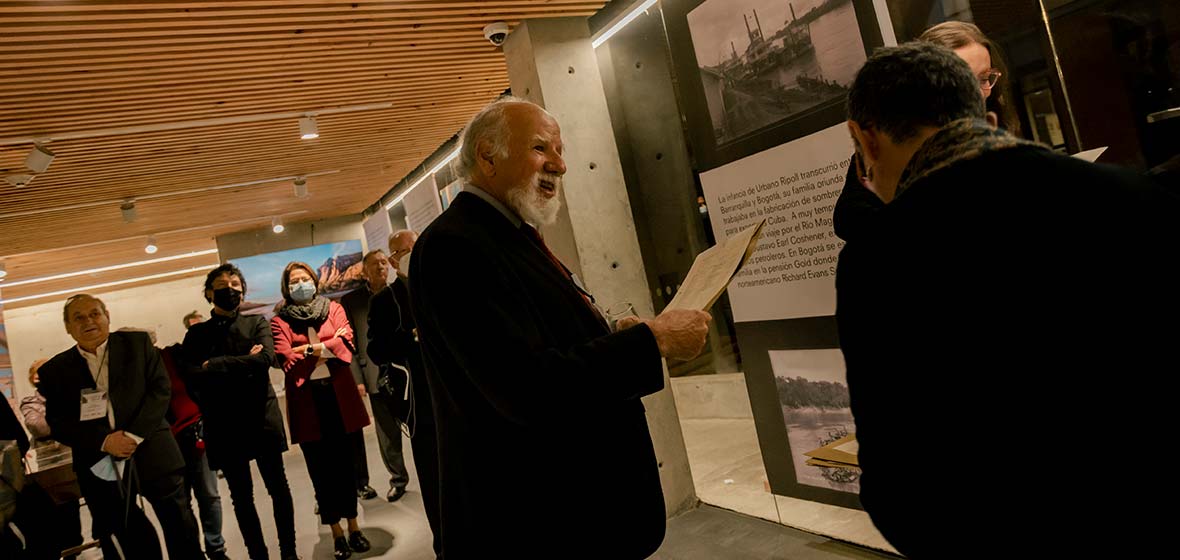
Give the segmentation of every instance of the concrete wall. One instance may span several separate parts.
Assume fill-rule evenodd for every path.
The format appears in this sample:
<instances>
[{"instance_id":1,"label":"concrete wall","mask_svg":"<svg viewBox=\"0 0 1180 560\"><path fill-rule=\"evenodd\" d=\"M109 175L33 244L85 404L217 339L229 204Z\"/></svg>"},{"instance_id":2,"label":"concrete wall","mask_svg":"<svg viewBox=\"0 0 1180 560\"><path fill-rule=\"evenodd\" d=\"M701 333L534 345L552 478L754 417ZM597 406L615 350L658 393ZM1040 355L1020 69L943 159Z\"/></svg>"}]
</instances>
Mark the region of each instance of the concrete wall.
<instances>
[{"instance_id":1,"label":"concrete wall","mask_svg":"<svg viewBox=\"0 0 1180 560\"><path fill-rule=\"evenodd\" d=\"M363 225L363 217L360 214L324 220L286 224L286 230L280 234L274 234L270 227L224 235L216 238L221 261L321 244L360 239L363 247L367 244Z\"/></svg>"},{"instance_id":2,"label":"concrete wall","mask_svg":"<svg viewBox=\"0 0 1180 560\"><path fill-rule=\"evenodd\" d=\"M111 331L121 327L136 327L156 330L159 347L182 341L184 332L182 317L195 309L207 317L211 308L202 295L204 275L162 283L96 294L106 304L111 317ZM3 310L15 380L15 390L18 399L32 393L27 378L28 369L35 360L51 357L77 344L66 331L62 319L63 296L61 300L20 308Z\"/></svg>"}]
</instances>

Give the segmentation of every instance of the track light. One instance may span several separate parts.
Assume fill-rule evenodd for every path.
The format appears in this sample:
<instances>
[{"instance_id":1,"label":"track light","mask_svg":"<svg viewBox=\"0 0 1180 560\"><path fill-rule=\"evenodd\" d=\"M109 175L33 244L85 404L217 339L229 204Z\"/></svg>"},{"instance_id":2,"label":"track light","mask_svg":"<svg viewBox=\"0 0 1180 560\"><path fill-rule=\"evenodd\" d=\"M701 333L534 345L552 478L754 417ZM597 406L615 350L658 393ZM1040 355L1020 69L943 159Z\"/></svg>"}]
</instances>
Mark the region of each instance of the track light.
<instances>
[{"instance_id":1,"label":"track light","mask_svg":"<svg viewBox=\"0 0 1180 560\"><path fill-rule=\"evenodd\" d=\"M305 177L298 177L293 181L294 187L294 194L296 198L305 198L309 195Z\"/></svg>"},{"instance_id":2,"label":"track light","mask_svg":"<svg viewBox=\"0 0 1180 560\"><path fill-rule=\"evenodd\" d=\"M283 225L281 217L277 216L273 218L271 223L272 227L272 231L276 234L280 234L285 230L285 226Z\"/></svg>"},{"instance_id":3,"label":"track light","mask_svg":"<svg viewBox=\"0 0 1180 560\"><path fill-rule=\"evenodd\" d=\"M124 201L120 207L123 219L125 223L133 223L137 218L136 206L134 200L129 199Z\"/></svg>"},{"instance_id":4,"label":"track light","mask_svg":"<svg viewBox=\"0 0 1180 560\"><path fill-rule=\"evenodd\" d=\"M25 167L35 174L44 173L55 158L56 155L40 144L35 144L33 149L26 158Z\"/></svg>"},{"instance_id":5,"label":"track light","mask_svg":"<svg viewBox=\"0 0 1180 560\"><path fill-rule=\"evenodd\" d=\"M155 236L149 236L146 244L144 249L145 253L150 254L155 254L158 250L157 242Z\"/></svg>"},{"instance_id":6,"label":"track light","mask_svg":"<svg viewBox=\"0 0 1180 560\"><path fill-rule=\"evenodd\" d=\"M12 175L4 176L7 183L14 187L23 187L29 184L33 178L33 175L27 174L16 174Z\"/></svg>"},{"instance_id":7,"label":"track light","mask_svg":"<svg viewBox=\"0 0 1180 560\"><path fill-rule=\"evenodd\" d=\"M6 268L4 263L0 262L0 280L3 280L7 275L7 273Z\"/></svg>"},{"instance_id":8,"label":"track light","mask_svg":"<svg viewBox=\"0 0 1180 560\"><path fill-rule=\"evenodd\" d=\"M317 122L314 116L306 116L300 119L300 123L301 139L305 140L314 139L319 137Z\"/></svg>"}]
</instances>

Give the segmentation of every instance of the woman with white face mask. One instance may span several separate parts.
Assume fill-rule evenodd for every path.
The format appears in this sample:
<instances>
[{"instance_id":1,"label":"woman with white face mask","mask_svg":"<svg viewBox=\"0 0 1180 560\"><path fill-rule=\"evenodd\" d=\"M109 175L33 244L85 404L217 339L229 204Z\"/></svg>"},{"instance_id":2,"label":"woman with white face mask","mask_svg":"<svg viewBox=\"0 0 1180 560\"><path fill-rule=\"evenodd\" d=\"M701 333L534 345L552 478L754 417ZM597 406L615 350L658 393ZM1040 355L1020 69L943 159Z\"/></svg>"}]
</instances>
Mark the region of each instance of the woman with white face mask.
<instances>
[{"instance_id":1,"label":"woman with white face mask","mask_svg":"<svg viewBox=\"0 0 1180 560\"><path fill-rule=\"evenodd\" d=\"M348 436L369 424L369 418L356 386L350 367L354 349L353 332L342 306L318 294L318 279L314 270L306 263L292 262L287 265L282 275L280 288L284 298L271 324L279 364L285 372L285 384L291 442L299 445L304 455L315 493L321 523L330 526L334 537L335 559L348 558L354 552L369 551L370 543L359 529L352 445ZM347 519L347 537L341 523Z\"/></svg>"}]
</instances>

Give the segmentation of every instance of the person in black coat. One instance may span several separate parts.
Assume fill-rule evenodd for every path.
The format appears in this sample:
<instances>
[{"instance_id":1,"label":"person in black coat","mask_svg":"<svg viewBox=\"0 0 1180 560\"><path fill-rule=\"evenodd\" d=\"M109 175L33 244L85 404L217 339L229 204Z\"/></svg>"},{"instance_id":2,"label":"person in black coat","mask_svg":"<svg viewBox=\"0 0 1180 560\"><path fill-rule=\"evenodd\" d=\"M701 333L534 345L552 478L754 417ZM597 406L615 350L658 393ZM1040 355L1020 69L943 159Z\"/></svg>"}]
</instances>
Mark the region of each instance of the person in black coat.
<instances>
[{"instance_id":1,"label":"person in black coat","mask_svg":"<svg viewBox=\"0 0 1180 560\"><path fill-rule=\"evenodd\" d=\"M405 230L393 233L389 239L393 266L397 274L394 281L372 296L368 306L368 355L372 363L381 365L385 386L374 398L384 401L386 410L381 412L374 405L374 416L379 424L392 420L400 428L394 433L399 439L402 422L409 427L415 467L421 489L426 515L433 534L432 543L436 556L442 558L442 549L437 438L429 387L419 345L416 338L416 324L411 312L409 291L407 287L408 257L417 238L415 232Z\"/></svg>"},{"instance_id":2,"label":"person in black coat","mask_svg":"<svg viewBox=\"0 0 1180 560\"><path fill-rule=\"evenodd\" d=\"M197 525L181 473L185 463L165 417L170 397L170 382L158 352L145 332L109 332L110 317L102 301L85 293L68 298L62 314L67 330L79 344L54 356L38 370L40 381L38 389L46 399L46 418L54 438L71 448L79 484L94 522L94 534L102 543L104 556L117 559L116 540L125 558L160 558L160 551L155 529L133 501L137 493L147 497L161 525L170 559L202 559ZM82 408L81 404L84 397L98 406ZM105 406L99 395L108 397Z\"/></svg>"},{"instance_id":3,"label":"person in black coat","mask_svg":"<svg viewBox=\"0 0 1180 560\"><path fill-rule=\"evenodd\" d=\"M272 504L282 559L296 558L296 548L293 499L285 473L282 455L287 448L287 438L275 393L270 382L269 371L276 357L269 323L263 315L245 315L238 312L247 290L246 281L238 267L227 263L212 270L206 275L204 296L214 305L209 320L191 326L186 334L183 347L187 383L191 394L202 410L205 447L210 467L224 473L240 530L251 558L268 558L268 552L254 500L250 462L256 462Z\"/></svg>"},{"instance_id":4,"label":"person in black coat","mask_svg":"<svg viewBox=\"0 0 1180 560\"><path fill-rule=\"evenodd\" d=\"M377 435L380 455L390 477L390 487L386 495L387 501L394 502L404 496L409 479L403 453L403 445L399 423L390 409L390 402L382 393L378 385L380 370L378 364L370 360L367 351L369 338L368 333L370 298L388 286L388 259L382 250L376 249L367 253L363 259L363 267L366 283L343 296L340 302L353 329L357 348L350 366L359 390L368 395ZM357 495L363 499L376 498L376 491L370 486L363 430L350 434L355 450L354 462L357 480Z\"/></svg>"},{"instance_id":5,"label":"person in black coat","mask_svg":"<svg viewBox=\"0 0 1180 560\"><path fill-rule=\"evenodd\" d=\"M640 398L664 388L661 356L689 359L703 348L709 317L704 311L666 311L653 320L623 322L614 334L566 268L549 252L533 226L553 223L565 167L560 130L555 120L537 105L509 98L486 107L468 124L459 161L469 184L421 236L414 248L409 271L412 314L417 322L435 414L439 448L443 550L447 559L503 557L522 558L580 557L621 559L646 557L657 549L664 536L665 514L657 464ZM567 491L586 488L611 498L584 500L570 508Z\"/></svg>"},{"instance_id":6,"label":"person in black coat","mask_svg":"<svg viewBox=\"0 0 1180 560\"><path fill-rule=\"evenodd\" d=\"M879 50L858 73L848 97L849 127L864 163L863 182L882 204L837 204L835 222L846 242L837 269L837 320L859 445L861 502L884 537L909 558L1003 557L1014 544L1028 557L1100 556L1141 557L1134 533L1161 534L1163 518L1148 504L1175 486L1169 477L1151 480L1151 491L1127 488L1120 473L1133 469L1135 450L1149 449L1171 422L1164 414L1176 365L1165 350L1175 346L1178 280L1170 261L1180 243L1180 201L1136 174L1071 158L1014 137L986 123L976 81L965 63L940 46L913 44Z\"/></svg>"}]
</instances>

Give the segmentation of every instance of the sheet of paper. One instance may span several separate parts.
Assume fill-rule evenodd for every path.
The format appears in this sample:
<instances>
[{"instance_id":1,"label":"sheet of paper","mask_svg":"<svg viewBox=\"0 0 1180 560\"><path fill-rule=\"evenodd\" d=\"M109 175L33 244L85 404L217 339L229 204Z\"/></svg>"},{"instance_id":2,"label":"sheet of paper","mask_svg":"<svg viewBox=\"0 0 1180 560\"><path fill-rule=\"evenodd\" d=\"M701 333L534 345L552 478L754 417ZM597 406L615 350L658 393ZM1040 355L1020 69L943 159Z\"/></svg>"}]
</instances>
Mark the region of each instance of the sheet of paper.
<instances>
[{"instance_id":1,"label":"sheet of paper","mask_svg":"<svg viewBox=\"0 0 1180 560\"><path fill-rule=\"evenodd\" d=\"M667 309L683 309L708 310L725 289L753 251L762 228L765 223L764 219L705 251L698 255L684 281Z\"/></svg>"},{"instance_id":2,"label":"sheet of paper","mask_svg":"<svg viewBox=\"0 0 1180 560\"><path fill-rule=\"evenodd\" d=\"M811 458L804 463L811 466L824 467L843 468L860 470L858 465L857 465L832 461L828 461L820 459Z\"/></svg>"},{"instance_id":3,"label":"sheet of paper","mask_svg":"<svg viewBox=\"0 0 1180 560\"><path fill-rule=\"evenodd\" d=\"M804 455L817 459L854 465L858 465L858 458L855 452L858 448L854 434L851 434L811 451L805 452Z\"/></svg>"},{"instance_id":4,"label":"sheet of paper","mask_svg":"<svg viewBox=\"0 0 1180 560\"><path fill-rule=\"evenodd\" d=\"M1080 159L1093 163L1109 148L1107 146L1079 152L1072 156Z\"/></svg>"}]
</instances>

